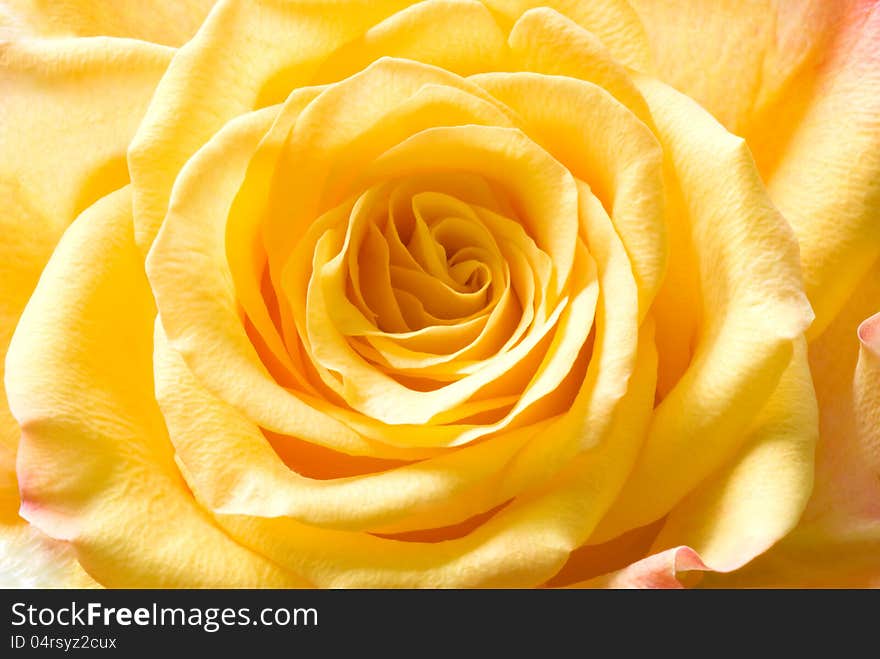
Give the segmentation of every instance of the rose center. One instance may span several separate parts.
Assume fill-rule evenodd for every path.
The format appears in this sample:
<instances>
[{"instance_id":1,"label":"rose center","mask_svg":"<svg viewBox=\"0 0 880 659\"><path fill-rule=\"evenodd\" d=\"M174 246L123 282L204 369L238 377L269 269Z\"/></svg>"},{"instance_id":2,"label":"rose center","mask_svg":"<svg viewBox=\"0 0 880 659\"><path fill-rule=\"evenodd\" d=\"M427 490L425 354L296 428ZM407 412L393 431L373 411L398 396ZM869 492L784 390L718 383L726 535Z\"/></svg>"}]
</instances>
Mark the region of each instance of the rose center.
<instances>
[{"instance_id":1,"label":"rose center","mask_svg":"<svg viewBox=\"0 0 880 659\"><path fill-rule=\"evenodd\" d=\"M507 275L504 258L492 232L480 218L479 209L446 193L428 191L413 194L401 199L392 195L386 214L375 219L367 229L357 253L357 277L351 277L350 299L357 305L361 301L380 329L389 332L415 331L432 326L459 323L489 312L497 300L497 294L506 284Z\"/></svg>"}]
</instances>

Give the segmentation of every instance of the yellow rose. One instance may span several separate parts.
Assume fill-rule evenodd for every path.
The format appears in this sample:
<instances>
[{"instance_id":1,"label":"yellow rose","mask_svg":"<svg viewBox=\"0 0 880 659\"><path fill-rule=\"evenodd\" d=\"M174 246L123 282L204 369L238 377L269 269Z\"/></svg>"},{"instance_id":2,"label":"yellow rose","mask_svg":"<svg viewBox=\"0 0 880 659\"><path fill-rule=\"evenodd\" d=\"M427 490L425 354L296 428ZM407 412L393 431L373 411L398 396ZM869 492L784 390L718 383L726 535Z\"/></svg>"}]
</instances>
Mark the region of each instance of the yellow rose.
<instances>
[{"instance_id":1,"label":"yellow rose","mask_svg":"<svg viewBox=\"0 0 880 659\"><path fill-rule=\"evenodd\" d=\"M880 585L880 318L863 321L880 308L880 12L873 1L790 3L522 0L264 0L106 5L71 0L59 3L0 2L2 101L0 180L0 344L6 352L0 500L1 578L9 584L129 587L680 586L680 571L703 571L705 585Z\"/></svg>"}]
</instances>

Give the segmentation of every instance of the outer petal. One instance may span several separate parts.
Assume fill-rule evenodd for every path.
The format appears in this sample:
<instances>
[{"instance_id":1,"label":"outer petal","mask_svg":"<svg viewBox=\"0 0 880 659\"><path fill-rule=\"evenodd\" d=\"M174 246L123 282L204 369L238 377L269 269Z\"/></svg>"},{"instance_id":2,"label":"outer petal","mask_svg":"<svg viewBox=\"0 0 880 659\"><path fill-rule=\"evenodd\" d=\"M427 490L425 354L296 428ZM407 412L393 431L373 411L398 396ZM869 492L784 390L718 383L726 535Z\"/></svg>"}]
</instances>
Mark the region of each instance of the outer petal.
<instances>
[{"instance_id":1,"label":"outer petal","mask_svg":"<svg viewBox=\"0 0 880 659\"><path fill-rule=\"evenodd\" d=\"M712 2L685 2L681 0L628 0L641 18L653 57L656 75L696 100L734 133L739 133L754 120L757 111L779 96L800 72L813 68L831 43L841 18L854 3L850 0L791 2L772 0L756 0L744 3L739 0L716 0Z\"/></svg>"},{"instance_id":2,"label":"outer petal","mask_svg":"<svg viewBox=\"0 0 880 659\"><path fill-rule=\"evenodd\" d=\"M81 215L58 246L20 322L8 354L6 382L11 407L23 430L17 463L25 518L53 537L71 541L83 566L105 586L294 586L304 582L262 557L244 549L222 533L196 504L174 465L171 447L153 394L151 341L155 311L139 254L133 243L130 192L126 188L104 198Z\"/></svg>"},{"instance_id":3,"label":"outer petal","mask_svg":"<svg viewBox=\"0 0 880 659\"><path fill-rule=\"evenodd\" d=\"M817 316L808 336L817 337L832 319L880 252L880 224L875 220L880 206L880 4L875 0L780 2L775 0L680 3L666 0L632 0L649 34L660 77L704 105L732 132L746 137L774 202L794 228L800 242L806 289Z\"/></svg>"},{"instance_id":4,"label":"outer petal","mask_svg":"<svg viewBox=\"0 0 880 659\"><path fill-rule=\"evenodd\" d=\"M127 40L102 38L52 41L21 40L0 44L0 151L5 155L0 161L0 311L0 355L4 356L18 319L61 233L80 210L126 181L125 151L152 93L171 56L171 49ZM32 557L47 555L44 550L23 548L49 545L48 539L31 542L33 535L13 513L18 507L18 487L14 469L20 428L7 409L5 390L0 383L0 508L0 542L27 552ZM51 578L59 585L60 571Z\"/></svg>"},{"instance_id":5,"label":"outer petal","mask_svg":"<svg viewBox=\"0 0 880 659\"><path fill-rule=\"evenodd\" d=\"M98 3L86 0L4 0L0 4L0 35L4 26L2 20L4 12L7 17L7 30L46 37L89 36L108 36L132 38L176 47L190 39L216 0L176 0L170 3L159 0L120 0Z\"/></svg>"},{"instance_id":6,"label":"outer petal","mask_svg":"<svg viewBox=\"0 0 880 659\"><path fill-rule=\"evenodd\" d=\"M867 521L837 525L827 521L819 525L804 524L772 549L752 563L731 574L708 574L700 585L704 587L739 588L880 588L880 523Z\"/></svg>"},{"instance_id":7,"label":"outer petal","mask_svg":"<svg viewBox=\"0 0 880 659\"><path fill-rule=\"evenodd\" d=\"M836 319L810 347L810 362L820 409L820 440L818 445L815 488L800 525L786 538L763 556L739 572L724 577L714 576L707 583L720 585L771 586L880 587L880 394L880 316L875 314L863 320L880 307L880 263L875 263Z\"/></svg>"},{"instance_id":8,"label":"outer petal","mask_svg":"<svg viewBox=\"0 0 880 659\"><path fill-rule=\"evenodd\" d=\"M127 183L126 149L144 113L158 81L167 67L173 51L164 47L135 41L100 37L83 39L27 40L0 42L0 146L4 155L0 167L2 221L29 226L32 232L60 234L76 215L100 197Z\"/></svg>"},{"instance_id":9,"label":"outer petal","mask_svg":"<svg viewBox=\"0 0 880 659\"><path fill-rule=\"evenodd\" d=\"M708 478L672 510L654 544L653 551L685 544L697 551L706 565L717 572L735 570L766 550L794 527L800 518L812 489L814 452L818 421L815 396L808 366L805 340L797 341L792 359L777 388L748 433L748 443L730 464Z\"/></svg>"},{"instance_id":10,"label":"outer petal","mask_svg":"<svg viewBox=\"0 0 880 659\"><path fill-rule=\"evenodd\" d=\"M797 247L789 228L767 198L744 142L726 132L692 101L659 82L639 78L639 87L649 104L674 175L677 180L699 268L701 319L692 360L686 372L655 410L651 431L623 494L597 532L596 542L603 542L627 530L657 520L743 447L750 425L769 399L792 356L792 342L808 327L812 314L804 297L797 260Z\"/></svg>"},{"instance_id":11,"label":"outer petal","mask_svg":"<svg viewBox=\"0 0 880 659\"><path fill-rule=\"evenodd\" d=\"M858 11L847 16L841 32L816 81L816 97L809 102L800 121L772 170L764 165L762 172L772 199L794 228L800 244L806 290L816 313L816 321L810 329L809 338L817 337L837 314L855 287L880 255L880 78L880 4L862 1L857 3ZM788 118L768 117L767 133L772 134L780 123L788 123ZM765 145L749 136L761 162Z\"/></svg>"}]
</instances>

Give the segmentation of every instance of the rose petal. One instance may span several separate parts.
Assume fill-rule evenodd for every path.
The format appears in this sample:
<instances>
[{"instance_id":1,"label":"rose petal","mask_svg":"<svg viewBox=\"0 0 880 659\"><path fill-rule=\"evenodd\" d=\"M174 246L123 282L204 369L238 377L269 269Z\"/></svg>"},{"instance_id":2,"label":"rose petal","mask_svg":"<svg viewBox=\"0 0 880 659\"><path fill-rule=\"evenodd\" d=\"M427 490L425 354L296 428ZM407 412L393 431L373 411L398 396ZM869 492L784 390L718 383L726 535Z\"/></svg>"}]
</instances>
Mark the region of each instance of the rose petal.
<instances>
[{"instance_id":1,"label":"rose petal","mask_svg":"<svg viewBox=\"0 0 880 659\"><path fill-rule=\"evenodd\" d=\"M510 25L533 9L547 7L565 16L600 39L614 59L625 65L644 71L651 69L651 59L648 42L642 25L637 14L626 0L595 0L586 3L578 0L485 0L485 4L500 18L504 24Z\"/></svg>"},{"instance_id":2,"label":"rose petal","mask_svg":"<svg viewBox=\"0 0 880 659\"><path fill-rule=\"evenodd\" d=\"M679 546L650 556L620 570L570 586L572 588L648 589L679 589L684 587L679 577L680 572L709 570L697 552L686 546Z\"/></svg>"},{"instance_id":3,"label":"rose petal","mask_svg":"<svg viewBox=\"0 0 880 659\"><path fill-rule=\"evenodd\" d=\"M460 75L466 75L491 68L505 68L505 36L484 4L475 0L423 0L394 14L366 31L363 36L350 42L331 55L316 74L317 80L328 81L341 80L364 68L367 63L385 57L406 58L426 63Z\"/></svg>"},{"instance_id":4,"label":"rose petal","mask_svg":"<svg viewBox=\"0 0 880 659\"><path fill-rule=\"evenodd\" d=\"M16 31L47 37L75 37L107 36L129 38L173 46L178 46L188 40L195 32L216 0L179 0L169 3L158 0L128 0L97 5L89 0L54 0L50 2L29 0L6 0L0 11L8 11L13 19L12 26Z\"/></svg>"},{"instance_id":5,"label":"rose petal","mask_svg":"<svg viewBox=\"0 0 880 659\"><path fill-rule=\"evenodd\" d=\"M94 588L99 586L83 569L78 563L73 548L66 542L55 540L43 534L40 530L17 516L18 498L16 495L14 507L0 515L0 554L4 558L0 572L0 588Z\"/></svg>"},{"instance_id":6,"label":"rose petal","mask_svg":"<svg viewBox=\"0 0 880 659\"><path fill-rule=\"evenodd\" d=\"M877 309L880 305L880 263L875 263L836 319L810 347L810 361L820 407L820 440L817 459L816 487L805 520L826 516L848 518L852 516L880 520L880 400L877 393L880 388L880 368Z\"/></svg>"},{"instance_id":7,"label":"rose petal","mask_svg":"<svg viewBox=\"0 0 880 659\"><path fill-rule=\"evenodd\" d=\"M60 235L81 209L128 179L123 155L157 82L170 59L171 49L120 39L92 39L43 41L31 40L8 41L0 46L0 89L3 96L0 125L0 151L11 155L0 162L0 279L0 354L4 356L20 315ZM10 555L21 567L20 577L26 584L36 577L38 556L70 555L69 550L49 548L50 540L25 529L23 521L11 512L0 524L0 542L10 543ZM8 503L10 512L18 508L18 486L14 469L20 428L8 410L4 385L0 384L0 478L3 482L1 498ZM25 547L32 547L33 568L28 568L28 556L17 552ZM61 586L66 573L61 571L52 573ZM0 362L0 377L4 370L4 360Z\"/></svg>"},{"instance_id":8,"label":"rose petal","mask_svg":"<svg viewBox=\"0 0 880 659\"><path fill-rule=\"evenodd\" d=\"M575 177L587 183L607 208L628 252L640 291L640 309L643 316L647 312L662 280L666 264L666 237L661 149L648 127L604 90L590 83L564 77L518 73L493 73L471 78L518 114L520 128L567 167ZM644 101L633 86L633 93L644 106Z\"/></svg>"},{"instance_id":9,"label":"rose petal","mask_svg":"<svg viewBox=\"0 0 880 659\"><path fill-rule=\"evenodd\" d=\"M0 55L3 63L0 80L4 101L0 137L4 153L11 154L0 163L3 187L17 187L23 208L32 208L45 219L33 218L59 233L86 207L102 196L127 182L125 152L150 98L173 53L170 48L128 40L97 37L84 39L38 40L25 39L0 44Z\"/></svg>"},{"instance_id":10,"label":"rose petal","mask_svg":"<svg viewBox=\"0 0 880 659\"><path fill-rule=\"evenodd\" d=\"M319 585L330 587L522 587L543 582L560 569L570 551L583 541L624 480L635 451L623 448L622 443L637 447L647 421L655 363L650 354L640 353L637 369L624 401L616 408L615 427L601 438L601 444L579 456L555 483L552 491L537 498L513 502L467 536L439 543L403 542L366 535L331 531L303 525L286 518L267 519L218 516L218 522L240 542L255 548ZM582 414L566 419L575 429L583 424ZM649 330L640 348L651 352ZM556 437L570 429L562 428L553 433Z\"/></svg>"},{"instance_id":11,"label":"rose petal","mask_svg":"<svg viewBox=\"0 0 880 659\"><path fill-rule=\"evenodd\" d=\"M155 311L132 234L130 193L127 187L101 200L81 215L63 237L21 319L8 354L6 381L10 406L23 430L18 459L23 517L53 538L68 540L76 547L79 562L105 586L294 586L304 582L264 558L243 548L225 536L196 504L177 471L152 386L152 330Z\"/></svg>"},{"instance_id":12,"label":"rose petal","mask_svg":"<svg viewBox=\"0 0 880 659\"><path fill-rule=\"evenodd\" d=\"M764 408L747 432L747 443L730 464L709 477L671 510L652 548L654 552L669 547L687 545L697 551L705 564L713 570L725 572L735 570L766 550L795 527L803 512L812 489L815 444L818 433L818 418L804 341L796 342L791 362Z\"/></svg>"},{"instance_id":13,"label":"rose petal","mask_svg":"<svg viewBox=\"0 0 880 659\"><path fill-rule=\"evenodd\" d=\"M156 355L157 395L178 457L196 494L217 513L269 517L286 516L323 527L356 530L409 530L447 526L494 507L516 493L498 491L499 472L507 467L518 449L541 430L541 426L530 427L438 457L377 473L346 478L322 480L306 478L286 467L253 422L233 408L207 393L192 376L179 356L170 349L157 326ZM198 416L191 415L192 408L202 410ZM400 522L412 517L406 526Z\"/></svg>"},{"instance_id":14,"label":"rose petal","mask_svg":"<svg viewBox=\"0 0 880 659\"><path fill-rule=\"evenodd\" d=\"M808 326L812 315L802 291L796 242L784 220L769 202L745 143L726 132L700 106L663 84L639 78L639 86L649 105L679 183L699 266L702 307L702 323L692 364L655 411L651 432L623 494L593 540L599 542L659 518L709 474L722 465L744 444L747 426L768 400L792 356L792 341Z\"/></svg>"},{"instance_id":15,"label":"rose petal","mask_svg":"<svg viewBox=\"0 0 880 659\"><path fill-rule=\"evenodd\" d=\"M230 0L216 6L193 39L180 49L156 93L154 101L129 151L129 164L132 175L137 239L144 251L149 247L164 217L174 181L183 163L230 119L250 110L282 101L294 89L312 83L328 82L315 77L324 61L340 47L363 35L367 29L409 5L408 0L355 0L341 5L330 2L297 1L280 3L272 0ZM472 21L461 26L465 30L476 29L466 43L482 52L483 35L479 30L493 28L484 21Z\"/></svg>"},{"instance_id":16,"label":"rose petal","mask_svg":"<svg viewBox=\"0 0 880 659\"><path fill-rule=\"evenodd\" d=\"M880 223L875 221L880 195L880 7L875 0L812 1L791 3L752 2L745 6L735 0L682 5L656 0L632 0L651 41L659 77L704 105L731 131L747 138L773 201L793 227L800 242L805 285L817 317L807 335L814 339L829 324L880 252Z\"/></svg>"},{"instance_id":17,"label":"rose petal","mask_svg":"<svg viewBox=\"0 0 880 659\"><path fill-rule=\"evenodd\" d=\"M816 321L810 329L807 338L816 338L832 320L857 284L880 255L880 224L876 220L880 202L880 3L860 1L855 12L844 20L846 24L816 83L818 89L771 173L763 171L771 198L793 227L799 240L806 290L816 313Z\"/></svg>"},{"instance_id":18,"label":"rose petal","mask_svg":"<svg viewBox=\"0 0 880 659\"><path fill-rule=\"evenodd\" d=\"M523 14L511 28L508 41L515 63L514 70L569 77L593 83L612 95L645 123L651 124L650 113L644 100L635 86L625 66L612 55L596 35L569 18L548 7L538 7Z\"/></svg>"},{"instance_id":19,"label":"rose petal","mask_svg":"<svg viewBox=\"0 0 880 659\"><path fill-rule=\"evenodd\" d=\"M225 400L259 401L248 406L252 412L262 411L261 424L273 430L283 424L272 419L279 417L297 428L291 434L333 446L352 447L356 453L366 452L363 439L338 422L303 403L298 397L278 386L261 363L240 320L225 258L223 235L225 220L234 192L241 183L247 163L278 114L278 108L273 107L245 115L235 120L192 160L181 175L167 220L147 260L147 273L162 316L162 321L172 343L191 362L196 359L196 373L207 375L213 391L222 391ZM182 278L193 282L188 288L177 285ZM218 163L216 167L203 167L202 162ZM200 273L195 278L189 274L194 271Z\"/></svg>"},{"instance_id":20,"label":"rose petal","mask_svg":"<svg viewBox=\"0 0 880 659\"><path fill-rule=\"evenodd\" d=\"M723 586L842 587L880 587L880 429L880 361L877 357L877 314L866 318L880 306L880 264L875 263L836 318L810 346L810 365L815 384L820 414L820 437L817 449L814 490L800 524L784 539L755 561L733 574L714 576L708 583Z\"/></svg>"},{"instance_id":21,"label":"rose petal","mask_svg":"<svg viewBox=\"0 0 880 659\"><path fill-rule=\"evenodd\" d=\"M840 16L852 2L846 0L830 3L821 0L793 3L777 3L770 0L760 0L744 5L736 0L684 4L658 0L629 0L640 17L649 42L658 77L693 98L712 113L731 132L741 134L758 112L772 100L788 100L796 90L797 75L814 65L831 40ZM777 130L786 128L776 123Z\"/></svg>"},{"instance_id":22,"label":"rose petal","mask_svg":"<svg viewBox=\"0 0 880 659\"><path fill-rule=\"evenodd\" d=\"M10 428L14 428L14 442L8 452L0 453L0 555L3 559L0 569L0 588L39 588L92 587L97 585L78 563L73 548L66 542L50 538L21 518L18 513L20 505L17 477L15 471L15 456L19 434L18 425L7 410L10 420ZM3 398L5 404L5 392Z\"/></svg>"}]
</instances>

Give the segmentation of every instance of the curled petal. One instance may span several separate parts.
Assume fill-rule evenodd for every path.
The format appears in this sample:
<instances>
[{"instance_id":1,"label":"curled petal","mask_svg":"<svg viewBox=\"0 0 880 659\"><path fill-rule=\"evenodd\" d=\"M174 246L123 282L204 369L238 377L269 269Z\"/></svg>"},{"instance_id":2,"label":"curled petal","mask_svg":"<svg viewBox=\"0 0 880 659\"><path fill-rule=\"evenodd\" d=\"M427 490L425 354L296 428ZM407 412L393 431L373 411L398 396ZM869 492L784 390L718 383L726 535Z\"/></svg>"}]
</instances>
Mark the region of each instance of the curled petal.
<instances>
[{"instance_id":1,"label":"curled petal","mask_svg":"<svg viewBox=\"0 0 880 659\"><path fill-rule=\"evenodd\" d=\"M650 589L679 589L684 587L680 574L695 571L704 571L709 569L702 560L699 554L688 546L679 546L650 556L634 563L620 570L569 586L573 588Z\"/></svg>"}]
</instances>

